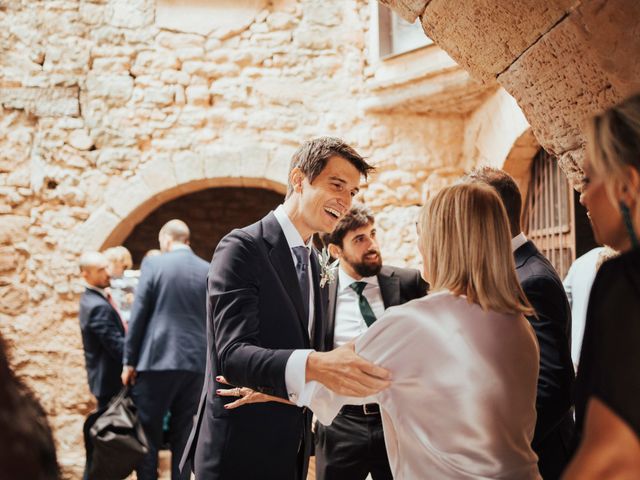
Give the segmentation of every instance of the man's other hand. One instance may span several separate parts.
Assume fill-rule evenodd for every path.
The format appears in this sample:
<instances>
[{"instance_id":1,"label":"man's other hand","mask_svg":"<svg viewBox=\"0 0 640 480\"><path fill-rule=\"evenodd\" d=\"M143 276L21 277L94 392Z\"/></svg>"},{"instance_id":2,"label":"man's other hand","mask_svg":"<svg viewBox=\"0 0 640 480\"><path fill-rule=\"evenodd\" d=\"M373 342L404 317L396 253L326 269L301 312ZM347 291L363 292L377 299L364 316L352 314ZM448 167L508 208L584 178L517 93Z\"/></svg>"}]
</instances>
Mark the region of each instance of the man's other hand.
<instances>
[{"instance_id":1,"label":"man's other hand","mask_svg":"<svg viewBox=\"0 0 640 480\"><path fill-rule=\"evenodd\" d=\"M314 380L320 382L329 389L341 395L357 397L364 397L372 395L390 386L391 372L368 361L356 354L353 342L350 342L330 352L312 352L307 359L306 370L306 382Z\"/></svg>"},{"instance_id":2,"label":"man's other hand","mask_svg":"<svg viewBox=\"0 0 640 480\"><path fill-rule=\"evenodd\" d=\"M126 386L127 385L133 385L135 382L136 372L133 366L124 366L123 369L121 376L122 384Z\"/></svg>"}]
</instances>

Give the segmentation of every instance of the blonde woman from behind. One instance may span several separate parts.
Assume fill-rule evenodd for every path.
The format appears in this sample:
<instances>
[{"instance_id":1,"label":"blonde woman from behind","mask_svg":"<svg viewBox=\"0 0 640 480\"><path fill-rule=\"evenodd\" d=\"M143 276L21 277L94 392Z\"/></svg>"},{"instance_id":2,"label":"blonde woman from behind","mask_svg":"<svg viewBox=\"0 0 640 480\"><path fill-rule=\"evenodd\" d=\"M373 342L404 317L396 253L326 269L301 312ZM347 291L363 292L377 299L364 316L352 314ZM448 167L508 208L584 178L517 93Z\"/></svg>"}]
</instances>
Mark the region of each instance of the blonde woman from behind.
<instances>
[{"instance_id":1,"label":"blonde woman from behind","mask_svg":"<svg viewBox=\"0 0 640 480\"><path fill-rule=\"evenodd\" d=\"M422 210L419 225L419 247L424 263L424 275L432 289L428 296L388 310L355 344L355 349L361 356L392 371L392 386L373 397L361 399L338 396L318 383L308 390L309 396L300 403L308 403L322 423L329 424L343 404L378 402L381 406L386 442L394 478L401 480L421 478L455 479L494 478L538 479L537 457L530 447L536 419L535 404L539 356L534 332L524 316L533 314L516 277L507 217L500 199L491 187L478 184L464 184L445 188Z\"/></svg>"}]
</instances>

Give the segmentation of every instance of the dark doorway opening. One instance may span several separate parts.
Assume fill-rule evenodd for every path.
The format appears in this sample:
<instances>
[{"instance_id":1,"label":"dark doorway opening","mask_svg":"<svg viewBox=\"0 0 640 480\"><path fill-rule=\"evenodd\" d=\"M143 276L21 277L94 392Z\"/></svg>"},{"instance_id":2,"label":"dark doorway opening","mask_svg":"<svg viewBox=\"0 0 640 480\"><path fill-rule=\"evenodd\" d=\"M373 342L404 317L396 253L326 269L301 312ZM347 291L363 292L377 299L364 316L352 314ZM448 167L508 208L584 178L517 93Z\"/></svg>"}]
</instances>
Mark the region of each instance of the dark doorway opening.
<instances>
[{"instance_id":1,"label":"dark doorway opening","mask_svg":"<svg viewBox=\"0 0 640 480\"><path fill-rule=\"evenodd\" d=\"M283 195L268 189L245 187L223 187L208 189L185 195L161 205L138 224L124 242L124 246L132 253L134 268L138 268L147 250L158 248L158 231L168 221L176 218L185 221L191 230L191 247L197 255L210 262L218 242L233 229L254 223L283 201Z\"/></svg>"}]
</instances>

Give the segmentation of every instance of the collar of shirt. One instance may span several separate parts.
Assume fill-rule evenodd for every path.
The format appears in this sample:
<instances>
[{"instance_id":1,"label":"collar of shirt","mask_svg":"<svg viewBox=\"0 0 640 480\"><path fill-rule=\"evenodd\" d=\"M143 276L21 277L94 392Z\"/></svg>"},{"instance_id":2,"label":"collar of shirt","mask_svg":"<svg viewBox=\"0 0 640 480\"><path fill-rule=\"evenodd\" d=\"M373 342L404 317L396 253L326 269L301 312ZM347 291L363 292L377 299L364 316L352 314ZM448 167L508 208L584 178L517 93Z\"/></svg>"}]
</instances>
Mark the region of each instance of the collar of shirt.
<instances>
[{"instance_id":1,"label":"collar of shirt","mask_svg":"<svg viewBox=\"0 0 640 480\"><path fill-rule=\"evenodd\" d=\"M181 244L176 244L172 245L170 251L183 250L191 250L191 248L189 245L183 244L179 243Z\"/></svg>"},{"instance_id":2,"label":"collar of shirt","mask_svg":"<svg viewBox=\"0 0 640 480\"><path fill-rule=\"evenodd\" d=\"M354 279L343 270L340 265L338 272L338 282L339 291L341 292L355 282L360 281L367 283L368 285L379 286L377 276L365 277L359 280Z\"/></svg>"},{"instance_id":3,"label":"collar of shirt","mask_svg":"<svg viewBox=\"0 0 640 480\"><path fill-rule=\"evenodd\" d=\"M528 240L523 232L521 232L521 233L511 239L512 252L514 252L528 241Z\"/></svg>"},{"instance_id":4,"label":"collar of shirt","mask_svg":"<svg viewBox=\"0 0 640 480\"><path fill-rule=\"evenodd\" d=\"M85 287L88 289L92 290L100 294L107 299L108 295L105 289L94 286L87 283L85 283Z\"/></svg>"},{"instance_id":5,"label":"collar of shirt","mask_svg":"<svg viewBox=\"0 0 640 480\"><path fill-rule=\"evenodd\" d=\"M299 246L305 246L309 248L312 242L311 238L306 246L300 234L288 216L282 204L280 205L274 210L274 215L276 218L282 229L290 249Z\"/></svg>"}]
</instances>

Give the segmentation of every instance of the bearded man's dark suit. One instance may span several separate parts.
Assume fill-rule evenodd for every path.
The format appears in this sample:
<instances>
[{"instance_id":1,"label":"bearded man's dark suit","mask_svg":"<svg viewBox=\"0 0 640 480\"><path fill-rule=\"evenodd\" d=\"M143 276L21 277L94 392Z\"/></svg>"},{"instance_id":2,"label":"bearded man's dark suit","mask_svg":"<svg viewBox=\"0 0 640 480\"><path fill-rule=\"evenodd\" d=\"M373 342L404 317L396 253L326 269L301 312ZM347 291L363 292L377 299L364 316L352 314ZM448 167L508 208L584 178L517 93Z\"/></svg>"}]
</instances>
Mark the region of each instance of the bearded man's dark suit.
<instances>
[{"instance_id":1,"label":"bearded man's dark suit","mask_svg":"<svg viewBox=\"0 0 640 480\"><path fill-rule=\"evenodd\" d=\"M305 479L312 445L310 432L311 412L307 409L275 402L251 404L227 411L223 406L235 399L216 395L216 389L229 387L214 380L220 374L233 385L246 386L261 392L288 399L285 375L287 362L294 349L312 349L315 342L309 338L308 323L291 250L278 220L272 212L255 224L233 231L221 240L214 253L208 276L207 332L208 343L206 380L196 421L182 460L192 458L197 480L263 479L286 480ZM326 299L326 289L319 288L319 266L316 254L312 252L310 260L314 298L314 328L312 336L319 341L322 337L323 309Z\"/></svg>"},{"instance_id":2,"label":"bearded man's dark suit","mask_svg":"<svg viewBox=\"0 0 640 480\"><path fill-rule=\"evenodd\" d=\"M420 274L417 270L388 266L383 266L377 276L378 282L384 305L385 310L390 307L403 304L411 300L425 296L427 293L428 284L423 280ZM335 318L336 302L337 298L338 282L336 281L329 284L327 318L327 323L323 343L323 351L329 351L334 348Z\"/></svg>"},{"instance_id":3,"label":"bearded man's dark suit","mask_svg":"<svg viewBox=\"0 0 640 480\"><path fill-rule=\"evenodd\" d=\"M99 409L105 407L111 398L117 394L122 388L121 376L125 331L119 314L102 293L87 287L80 300L79 318L82 336L88 381L91 393L96 397Z\"/></svg>"},{"instance_id":4,"label":"bearded man's dark suit","mask_svg":"<svg viewBox=\"0 0 640 480\"><path fill-rule=\"evenodd\" d=\"M540 351L540 368L536 402L537 420L532 446L539 458L538 464L542 476L545 480L559 478L571 457L571 452L574 430L574 423L572 411L572 392L575 376L570 352L571 324L571 310L561 280L550 262L542 255L531 241L527 241L514 252L516 269L521 285L537 316L528 318L534 329L538 340Z\"/></svg>"}]
</instances>

